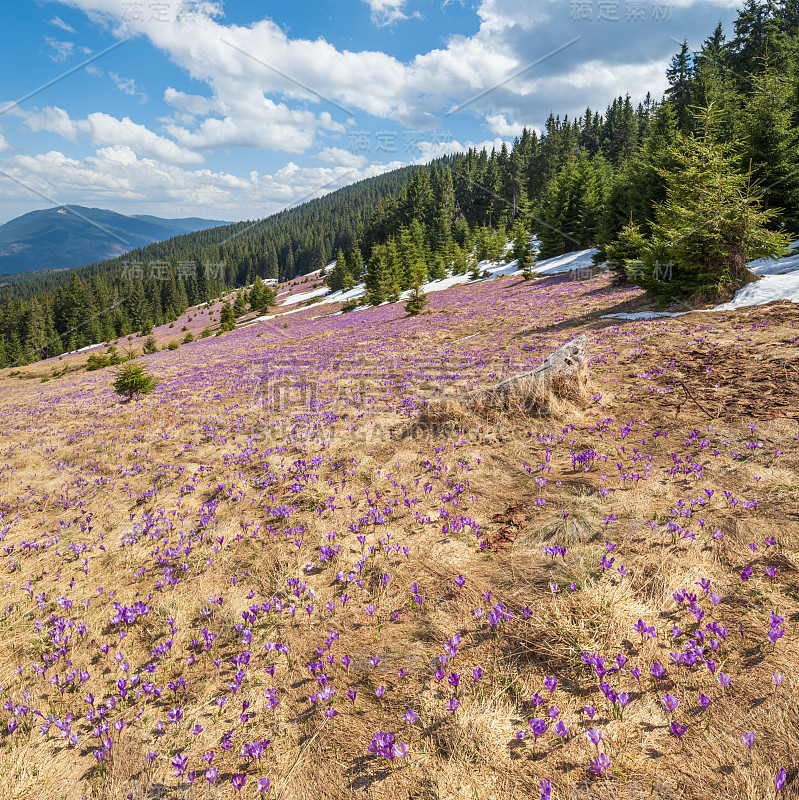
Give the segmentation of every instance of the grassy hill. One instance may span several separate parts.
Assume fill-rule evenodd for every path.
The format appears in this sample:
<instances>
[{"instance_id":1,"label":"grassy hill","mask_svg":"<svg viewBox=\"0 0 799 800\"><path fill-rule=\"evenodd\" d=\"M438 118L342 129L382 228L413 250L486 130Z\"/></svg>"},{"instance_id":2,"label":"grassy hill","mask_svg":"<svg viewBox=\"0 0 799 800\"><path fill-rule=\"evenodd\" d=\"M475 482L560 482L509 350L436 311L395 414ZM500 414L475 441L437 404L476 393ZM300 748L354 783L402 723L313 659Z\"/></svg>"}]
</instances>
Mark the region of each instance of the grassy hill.
<instances>
[{"instance_id":1,"label":"grassy hill","mask_svg":"<svg viewBox=\"0 0 799 800\"><path fill-rule=\"evenodd\" d=\"M779 770L786 769L785 798L797 790L797 573L799 533L796 306L789 304L654 320L603 319L604 313L639 310L642 292L600 274L586 280L502 278L432 293L427 311L410 318L398 303L331 316L337 306L281 306L271 319L140 359L160 383L154 394L123 404L112 392L110 370L61 372L86 361L83 353L4 373L0 385L3 541L7 570L2 629L0 769L17 796L118 798L202 794L212 782L220 798L255 797L268 779L267 797L550 797L576 797L768 798ZM583 333L590 359L591 400L555 418L531 418L510 407L439 432L416 425L426 405L533 367L554 349ZM182 327L217 323L218 307L193 310L157 335L162 345L183 336ZM299 294L310 282L281 288ZM742 736L754 732L751 754Z\"/></svg>"}]
</instances>

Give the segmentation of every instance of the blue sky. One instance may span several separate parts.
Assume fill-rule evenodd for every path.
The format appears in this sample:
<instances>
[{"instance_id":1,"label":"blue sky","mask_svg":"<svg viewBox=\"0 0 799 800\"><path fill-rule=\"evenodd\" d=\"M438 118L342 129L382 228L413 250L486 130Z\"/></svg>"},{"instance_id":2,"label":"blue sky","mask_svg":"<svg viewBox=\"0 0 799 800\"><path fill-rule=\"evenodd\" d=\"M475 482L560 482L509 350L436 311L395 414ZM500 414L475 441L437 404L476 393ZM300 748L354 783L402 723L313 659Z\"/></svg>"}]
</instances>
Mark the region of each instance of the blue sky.
<instances>
[{"instance_id":1,"label":"blue sky","mask_svg":"<svg viewBox=\"0 0 799 800\"><path fill-rule=\"evenodd\" d=\"M665 67L684 37L696 49L720 20L729 36L737 2L730 0L333 0L268 3L240 0L19 0L1 38L0 62L0 223L37 208L69 203L164 216L201 216L217 219L255 219L365 177L474 145L489 147L512 141L524 125L540 129L549 113L579 115L588 106L603 111L614 96L628 92L638 102L649 90L658 99L666 86Z\"/></svg>"}]
</instances>

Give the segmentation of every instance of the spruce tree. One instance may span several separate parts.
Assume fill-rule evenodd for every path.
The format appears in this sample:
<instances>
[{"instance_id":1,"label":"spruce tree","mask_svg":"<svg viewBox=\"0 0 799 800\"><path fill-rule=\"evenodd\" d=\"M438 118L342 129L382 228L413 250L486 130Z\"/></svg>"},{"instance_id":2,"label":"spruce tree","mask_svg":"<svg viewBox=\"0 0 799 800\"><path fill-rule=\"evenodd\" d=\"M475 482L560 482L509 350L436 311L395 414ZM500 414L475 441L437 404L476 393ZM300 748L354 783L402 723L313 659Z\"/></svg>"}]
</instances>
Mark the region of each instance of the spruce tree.
<instances>
[{"instance_id":1,"label":"spruce tree","mask_svg":"<svg viewBox=\"0 0 799 800\"><path fill-rule=\"evenodd\" d=\"M524 252L521 259L519 260L518 265L524 280L531 280L534 276L532 269L536 263L531 249L528 247Z\"/></svg>"},{"instance_id":2,"label":"spruce tree","mask_svg":"<svg viewBox=\"0 0 799 800\"><path fill-rule=\"evenodd\" d=\"M740 115L742 169L747 170L751 164L753 178L761 186L760 193L765 209L780 207L776 219L794 233L799 232L799 219L797 213L799 198L799 155L796 148L799 143L799 132L792 126L794 111L791 82L772 69L767 69L766 73L754 82L753 92Z\"/></svg>"},{"instance_id":3,"label":"spruce tree","mask_svg":"<svg viewBox=\"0 0 799 800\"><path fill-rule=\"evenodd\" d=\"M291 244L289 244L286 251L283 270L283 279L289 281L296 277L295 262L295 255Z\"/></svg>"},{"instance_id":4,"label":"spruce tree","mask_svg":"<svg viewBox=\"0 0 799 800\"><path fill-rule=\"evenodd\" d=\"M507 236L504 224L500 224L497 230L490 235L488 239L487 258L493 262L503 262L505 255L505 251L507 244Z\"/></svg>"},{"instance_id":5,"label":"spruce tree","mask_svg":"<svg viewBox=\"0 0 799 800\"><path fill-rule=\"evenodd\" d=\"M387 283L387 277L386 250L385 246L381 245L373 249L366 268L366 288L370 305L379 305L386 299Z\"/></svg>"},{"instance_id":6,"label":"spruce tree","mask_svg":"<svg viewBox=\"0 0 799 800\"><path fill-rule=\"evenodd\" d=\"M113 388L116 393L127 397L128 402L141 395L151 393L157 387L157 382L145 369L143 365L134 363L134 354L129 349L126 360L115 370Z\"/></svg>"},{"instance_id":7,"label":"spruce tree","mask_svg":"<svg viewBox=\"0 0 799 800\"><path fill-rule=\"evenodd\" d=\"M26 352L30 351L30 360L37 360L45 356L47 347L51 338L47 329L44 311L35 296L30 302L25 323L25 333L24 340Z\"/></svg>"},{"instance_id":8,"label":"spruce tree","mask_svg":"<svg viewBox=\"0 0 799 800\"><path fill-rule=\"evenodd\" d=\"M430 263L427 269L427 280L440 280L446 277L447 267L444 257L441 253L436 253L431 256ZM416 276L414 276L414 281L416 280Z\"/></svg>"},{"instance_id":9,"label":"spruce tree","mask_svg":"<svg viewBox=\"0 0 799 800\"><path fill-rule=\"evenodd\" d=\"M467 259L466 252L454 239L449 242L446 259L447 266L453 275L458 275L465 274L468 270Z\"/></svg>"},{"instance_id":10,"label":"spruce tree","mask_svg":"<svg viewBox=\"0 0 799 800\"><path fill-rule=\"evenodd\" d=\"M607 163L599 156L591 162L585 153L572 160L565 165L550 183L539 202L536 218L537 232L540 244L539 257L544 259L589 247L598 240L601 230L601 218L605 191L604 184L607 179Z\"/></svg>"},{"instance_id":11,"label":"spruce tree","mask_svg":"<svg viewBox=\"0 0 799 800\"><path fill-rule=\"evenodd\" d=\"M421 273L417 271L414 275L412 291L404 307L407 313L411 316L418 315L429 303L426 293L422 290L422 277Z\"/></svg>"},{"instance_id":12,"label":"spruce tree","mask_svg":"<svg viewBox=\"0 0 799 800\"><path fill-rule=\"evenodd\" d=\"M364 268L364 262L359 245L356 243L349 248L346 252L346 259L347 269L354 283L361 282Z\"/></svg>"},{"instance_id":13,"label":"spruce tree","mask_svg":"<svg viewBox=\"0 0 799 800\"><path fill-rule=\"evenodd\" d=\"M470 280L475 281L481 278L482 271L480 266L480 262L477 257L476 253L470 253L467 258L468 271Z\"/></svg>"},{"instance_id":14,"label":"spruce tree","mask_svg":"<svg viewBox=\"0 0 799 800\"><path fill-rule=\"evenodd\" d=\"M337 292L343 290L347 285L351 286L354 285L349 271L346 257L343 249L339 249L334 267L326 277L325 281L330 288L331 292Z\"/></svg>"},{"instance_id":15,"label":"spruce tree","mask_svg":"<svg viewBox=\"0 0 799 800\"><path fill-rule=\"evenodd\" d=\"M512 231L513 241L512 258L518 260L521 268L521 262L525 257L530 248L529 234L521 217L517 217Z\"/></svg>"},{"instance_id":16,"label":"spruce tree","mask_svg":"<svg viewBox=\"0 0 799 800\"><path fill-rule=\"evenodd\" d=\"M143 354L148 355L158 352L158 347L155 339L153 336L149 336L146 340L143 346Z\"/></svg>"},{"instance_id":17,"label":"spruce tree","mask_svg":"<svg viewBox=\"0 0 799 800\"><path fill-rule=\"evenodd\" d=\"M225 302L220 313L220 331L223 332L234 330L236 326L236 318L235 313L229 302Z\"/></svg>"},{"instance_id":18,"label":"spruce tree","mask_svg":"<svg viewBox=\"0 0 799 800\"><path fill-rule=\"evenodd\" d=\"M489 258L490 237L491 236L490 232L486 226L482 225L478 229L475 236L475 257L478 262L486 260Z\"/></svg>"},{"instance_id":19,"label":"spruce tree","mask_svg":"<svg viewBox=\"0 0 799 800\"><path fill-rule=\"evenodd\" d=\"M667 186L667 201L657 207L652 238L643 255L643 272L640 283L643 287L664 295L683 296L698 294L715 295L728 288L736 289L748 280L747 261L765 257L780 257L786 253L791 240L784 232L769 229L776 215L775 209L763 210L750 175L737 171L738 161L730 145L714 142L712 134L712 107L706 107L697 114L698 135L682 136L674 153L679 169L665 175Z\"/></svg>"},{"instance_id":20,"label":"spruce tree","mask_svg":"<svg viewBox=\"0 0 799 800\"><path fill-rule=\"evenodd\" d=\"M532 269L535 265L535 261L530 242L530 236L520 216L517 220L513 230L513 250L512 255L518 262L518 268L521 272L524 279L529 281L533 276Z\"/></svg>"},{"instance_id":21,"label":"spruce tree","mask_svg":"<svg viewBox=\"0 0 799 800\"><path fill-rule=\"evenodd\" d=\"M629 277L627 273L628 262L640 260L646 248L647 241L640 227L631 217L629 222L621 231L615 240L605 246L604 251L607 266L616 274L617 278L622 279Z\"/></svg>"},{"instance_id":22,"label":"spruce tree","mask_svg":"<svg viewBox=\"0 0 799 800\"><path fill-rule=\"evenodd\" d=\"M248 298L251 310L256 311L260 310L262 308L264 297L264 293L266 288L259 275L255 279Z\"/></svg>"},{"instance_id":23,"label":"spruce tree","mask_svg":"<svg viewBox=\"0 0 799 800\"><path fill-rule=\"evenodd\" d=\"M695 72L694 58L687 45L687 41L683 41L680 50L672 59L669 67L665 74L670 85L665 94L676 113L680 130L686 132L690 129L692 122L692 116L690 107L692 91L693 79Z\"/></svg>"},{"instance_id":24,"label":"spruce tree","mask_svg":"<svg viewBox=\"0 0 799 800\"><path fill-rule=\"evenodd\" d=\"M386 300L390 303L395 303L399 301L401 293L401 288L399 284L396 279L393 279L389 285L387 293Z\"/></svg>"}]
</instances>

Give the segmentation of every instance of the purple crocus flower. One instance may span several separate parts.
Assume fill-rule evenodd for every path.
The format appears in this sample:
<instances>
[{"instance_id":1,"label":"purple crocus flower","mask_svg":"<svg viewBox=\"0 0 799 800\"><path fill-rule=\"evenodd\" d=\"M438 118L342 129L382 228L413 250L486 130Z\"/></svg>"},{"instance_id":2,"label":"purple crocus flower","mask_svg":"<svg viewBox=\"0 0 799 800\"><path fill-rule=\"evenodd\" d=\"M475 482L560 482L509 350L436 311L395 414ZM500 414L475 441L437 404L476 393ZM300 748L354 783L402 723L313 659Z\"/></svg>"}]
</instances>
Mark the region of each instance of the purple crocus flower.
<instances>
[{"instance_id":1,"label":"purple crocus flower","mask_svg":"<svg viewBox=\"0 0 799 800\"><path fill-rule=\"evenodd\" d=\"M177 776L182 776L186 769L188 762L188 755L178 753L171 761L173 768L173 773Z\"/></svg>"},{"instance_id":2,"label":"purple crocus flower","mask_svg":"<svg viewBox=\"0 0 799 800\"><path fill-rule=\"evenodd\" d=\"M749 732L743 732L742 737L744 742L748 748L751 755L752 748L754 741L755 734L753 730Z\"/></svg>"},{"instance_id":3,"label":"purple crocus flower","mask_svg":"<svg viewBox=\"0 0 799 800\"><path fill-rule=\"evenodd\" d=\"M773 580L776 575L777 568L774 566L768 566L765 568L767 574L770 579L770 582L773 582Z\"/></svg>"},{"instance_id":4,"label":"purple crocus flower","mask_svg":"<svg viewBox=\"0 0 799 800\"><path fill-rule=\"evenodd\" d=\"M597 749L600 741L602 740L602 732L598 729L594 728L590 728L585 732L588 738Z\"/></svg>"},{"instance_id":5,"label":"purple crocus flower","mask_svg":"<svg viewBox=\"0 0 799 800\"><path fill-rule=\"evenodd\" d=\"M379 731L373 735L373 739L368 748L368 752L373 755L378 755L389 760L399 757L404 758L407 753L407 749L403 743L394 744L394 734L390 732Z\"/></svg>"},{"instance_id":6,"label":"purple crocus flower","mask_svg":"<svg viewBox=\"0 0 799 800\"><path fill-rule=\"evenodd\" d=\"M687 726L681 725L675 721L672 721L670 728L671 732L681 741L682 737L687 731Z\"/></svg>"},{"instance_id":7,"label":"purple crocus flower","mask_svg":"<svg viewBox=\"0 0 799 800\"><path fill-rule=\"evenodd\" d=\"M241 791L245 784L246 780L246 773L239 773L231 776L231 783L241 798Z\"/></svg>"},{"instance_id":8,"label":"purple crocus flower","mask_svg":"<svg viewBox=\"0 0 799 800\"><path fill-rule=\"evenodd\" d=\"M785 633L785 629L783 628L772 627L767 635L767 637L772 644L775 644L777 640L783 637Z\"/></svg>"},{"instance_id":9,"label":"purple crocus flower","mask_svg":"<svg viewBox=\"0 0 799 800\"><path fill-rule=\"evenodd\" d=\"M545 733L548 728L547 723L542 719L538 718L534 718L529 721L530 728L535 740Z\"/></svg>"},{"instance_id":10,"label":"purple crocus flower","mask_svg":"<svg viewBox=\"0 0 799 800\"><path fill-rule=\"evenodd\" d=\"M637 633L641 636L642 645L645 637L653 638L655 634L655 628L647 626L645 622L640 618L635 625L635 629Z\"/></svg>"},{"instance_id":11,"label":"purple crocus flower","mask_svg":"<svg viewBox=\"0 0 799 800\"><path fill-rule=\"evenodd\" d=\"M666 710L672 712L677 708L679 704L679 700L675 697L670 694L666 694L662 699L663 704Z\"/></svg>"},{"instance_id":12,"label":"purple crocus flower","mask_svg":"<svg viewBox=\"0 0 799 800\"><path fill-rule=\"evenodd\" d=\"M782 790L785 786L786 782L786 773L784 768L781 768L778 772L775 778L775 790L778 792Z\"/></svg>"},{"instance_id":13,"label":"purple crocus flower","mask_svg":"<svg viewBox=\"0 0 799 800\"><path fill-rule=\"evenodd\" d=\"M589 767L589 771L595 774L601 774L606 775L607 771L610 767L610 760L605 753L598 753L592 760L591 764Z\"/></svg>"}]
</instances>

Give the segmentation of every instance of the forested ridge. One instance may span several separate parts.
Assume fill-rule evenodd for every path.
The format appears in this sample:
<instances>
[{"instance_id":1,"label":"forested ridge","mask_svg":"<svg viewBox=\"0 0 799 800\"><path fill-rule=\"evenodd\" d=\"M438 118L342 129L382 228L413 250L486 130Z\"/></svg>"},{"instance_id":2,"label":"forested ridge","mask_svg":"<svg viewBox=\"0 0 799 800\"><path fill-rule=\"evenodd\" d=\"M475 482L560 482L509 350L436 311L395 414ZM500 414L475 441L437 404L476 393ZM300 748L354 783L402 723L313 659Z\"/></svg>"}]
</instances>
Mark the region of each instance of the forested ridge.
<instances>
[{"instance_id":1,"label":"forested ridge","mask_svg":"<svg viewBox=\"0 0 799 800\"><path fill-rule=\"evenodd\" d=\"M643 287L664 295L712 294L746 280L745 260L781 253L799 230L799 74L799 0L768 2L746 0L728 39L720 23L694 54L685 42L669 63L666 95L633 104L628 94L619 96L602 113L589 107L577 119L550 114L540 135L527 127L510 147L443 157L424 167L408 167L360 182L258 222L244 222L181 236L137 250L117 259L65 272L39 273L11 283L0 309L0 366L30 362L173 320L187 308L260 278L292 279L337 261L326 281L332 289L348 288L363 279L368 287L364 302L379 303L429 279L473 271L481 258L501 258L509 238L522 265L532 263L529 234L538 235L538 259L595 246L624 279L632 277ZM670 265L667 281L661 268Z\"/></svg>"}]
</instances>

